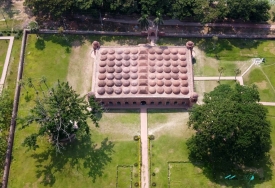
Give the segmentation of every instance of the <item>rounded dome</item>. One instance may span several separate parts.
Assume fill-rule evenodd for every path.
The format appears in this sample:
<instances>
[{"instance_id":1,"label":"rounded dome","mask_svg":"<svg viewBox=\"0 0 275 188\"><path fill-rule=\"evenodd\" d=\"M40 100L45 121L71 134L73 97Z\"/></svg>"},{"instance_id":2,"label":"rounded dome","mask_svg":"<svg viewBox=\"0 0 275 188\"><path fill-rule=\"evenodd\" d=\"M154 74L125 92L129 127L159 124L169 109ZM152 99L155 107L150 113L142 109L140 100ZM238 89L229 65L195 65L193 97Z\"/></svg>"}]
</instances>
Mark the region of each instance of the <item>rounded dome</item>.
<instances>
[{"instance_id":1,"label":"rounded dome","mask_svg":"<svg viewBox=\"0 0 275 188\"><path fill-rule=\"evenodd\" d=\"M171 71L171 69L169 67L165 67L164 70L165 73L170 73Z\"/></svg>"},{"instance_id":2,"label":"rounded dome","mask_svg":"<svg viewBox=\"0 0 275 188\"><path fill-rule=\"evenodd\" d=\"M113 92L113 88L111 87L107 87L105 90L107 94L112 94Z\"/></svg>"},{"instance_id":3,"label":"rounded dome","mask_svg":"<svg viewBox=\"0 0 275 188\"><path fill-rule=\"evenodd\" d=\"M134 94L136 94L138 92L138 88L136 87L132 87L131 89L131 93Z\"/></svg>"},{"instance_id":4,"label":"rounded dome","mask_svg":"<svg viewBox=\"0 0 275 188\"><path fill-rule=\"evenodd\" d=\"M129 61L125 61L124 60L123 65L126 67L130 66L130 62Z\"/></svg>"},{"instance_id":5,"label":"rounded dome","mask_svg":"<svg viewBox=\"0 0 275 188\"><path fill-rule=\"evenodd\" d=\"M158 67L157 70L158 73L162 73L163 72L163 68L162 67Z\"/></svg>"},{"instance_id":6,"label":"rounded dome","mask_svg":"<svg viewBox=\"0 0 275 188\"><path fill-rule=\"evenodd\" d=\"M182 48L178 50L178 53L182 55L185 55L186 54L186 50Z\"/></svg>"},{"instance_id":7,"label":"rounded dome","mask_svg":"<svg viewBox=\"0 0 275 188\"><path fill-rule=\"evenodd\" d=\"M178 69L180 70L179 71L182 73L187 73L187 68L183 67L182 67Z\"/></svg>"},{"instance_id":8,"label":"rounded dome","mask_svg":"<svg viewBox=\"0 0 275 188\"><path fill-rule=\"evenodd\" d=\"M191 96L191 98L196 99L198 98L198 94L195 92L193 92Z\"/></svg>"},{"instance_id":9,"label":"rounded dome","mask_svg":"<svg viewBox=\"0 0 275 188\"><path fill-rule=\"evenodd\" d=\"M129 94L130 92L130 88L129 87L125 87L122 89L124 94Z\"/></svg>"},{"instance_id":10,"label":"rounded dome","mask_svg":"<svg viewBox=\"0 0 275 188\"><path fill-rule=\"evenodd\" d=\"M128 80L130 77L130 75L128 74L124 74L122 75L123 79Z\"/></svg>"},{"instance_id":11,"label":"rounded dome","mask_svg":"<svg viewBox=\"0 0 275 188\"><path fill-rule=\"evenodd\" d=\"M102 55L100 58L101 61L105 61L107 58L107 56L106 55Z\"/></svg>"},{"instance_id":12,"label":"rounded dome","mask_svg":"<svg viewBox=\"0 0 275 188\"><path fill-rule=\"evenodd\" d=\"M156 89L154 87L150 87L149 90L150 95L151 94L155 94L156 93Z\"/></svg>"},{"instance_id":13,"label":"rounded dome","mask_svg":"<svg viewBox=\"0 0 275 188\"><path fill-rule=\"evenodd\" d=\"M103 95L105 93L105 89L102 87L97 89L97 93L100 95Z\"/></svg>"},{"instance_id":14,"label":"rounded dome","mask_svg":"<svg viewBox=\"0 0 275 188\"><path fill-rule=\"evenodd\" d=\"M172 73L171 76L174 80L178 80L179 79L179 75L175 73Z\"/></svg>"},{"instance_id":15,"label":"rounded dome","mask_svg":"<svg viewBox=\"0 0 275 188\"><path fill-rule=\"evenodd\" d=\"M159 61L155 64L160 67L163 65L163 62Z\"/></svg>"},{"instance_id":16,"label":"rounded dome","mask_svg":"<svg viewBox=\"0 0 275 188\"><path fill-rule=\"evenodd\" d=\"M139 51L135 48L131 49L131 51L132 54L137 54L138 52Z\"/></svg>"},{"instance_id":17,"label":"rounded dome","mask_svg":"<svg viewBox=\"0 0 275 188\"><path fill-rule=\"evenodd\" d=\"M172 82L173 86L177 87L180 86L180 81L176 80L175 80Z\"/></svg>"},{"instance_id":18,"label":"rounded dome","mask_svg":"<svg viewBox=\"0 0 275 188\"><path fill-rule=\"evenodd\" d=\"M106 77L107 77L108 80L110 80L114 79L114 75L112 73L108 73Z\"/></svg>"},{"instance_id":19,"label":"rounded dome","mask_svg":"<svg viewBox=\"0 0 275 188\"><path fill-rule=\"evenodd\" d=\"M100 67L105 67L107 63L105 61L101 61L99 64Z\"/></svg>"},{"instance_id":20,"label":"rounded dome","mask_svg":"<svg viewBox=\"0 0 275 188\"><path fill-rule=\"evenodd\" d=\"M150 55L149 58L151 60L155 60L156 58L156 56L154 55Z\"/></svg>"},{"instance_id":21,"label":"rounded dome","mask_svg":"<svg viewBox=\"0 0 275 188\"><path fill-rule=\"evenodd\" d=\"M115 62L113 61L108 61L107 64L110 68L111 67L115 66Z\"/></svg>"},{"instance_id":22,"label":"rounded dome","mask_svg":"<svg viewBox=\"0 0 275 188\"><path fill-rule=\"evenodd\" d=\"M181 67L186 67L187 66L187 62L185 61L181 61L180 64Z\"/></svg>"},{"instance_id":23,"label":"rounded dome","mask_svg":"<svg viewBox=\"0 0 275 188\"><path fill-rule=\"evenodd\" d=\"M132 80L131 83L132 86L137 86L138 85L138 81L136 80Z\"/></svg>"},{"instance_id":24,"label":"rounded dome","mask_svg":"<svg viewBox=\"0 0 275 188\"><path fill-rule=\"evenodd\" d=\"M113 55L109 55L107 56L108 60L113 61L115 58L115 56Z\"/></svg>"},{"instance_id":25,"label":"rounded dome","mask_svg":"<svg viewBox=\"0 0 275 188\"><path fill-rule=\"evenodd\" d=\"M163 53L163 49L159 48L158 48L154 51L158 54L162 54Z\"/></svg>"},{"instance_id":26,"label":"rounded dome","mask_svg":"<svg viewBox=\"0 0 275 188\"><path fill-rule=\"evenodd\" d=\"M168 87L172 85L172 82L170 80L166 80L164 83L164 85Z\"/></svg>"},{"instance_id":27,"label":"rounded dome","mask_svg":"<svg viewBox=\"0 0 275 188\"><path fill-rule=\"evenodd\" d=\"M164 60L168 61L169 59L170 61L170 56L169 55L165 55L164 58Z\"/></svg>"},{"instance_id":28,"label":"rounded dome","mask_svg":"<svg viewBox=\"0 0 275 188\"><path fill-rule=\"evenodd\" d=\"M107 52L110 54L114 54L115 52L115 50L113 49L111 49Z\"/></svg>"},{"instance_id":29,"label":"rounded dome","mask_svg":"<svg viewBox=\"0 0 275 188\"><path fill-rule=\"evenodd\" d=\"M138 56L136 55L132 55L131 58L133 60L137 60L138 58Z\"/></svg>"},{"instance_id":30,"label":"rounded dome","mask_svg":"<svg viewBox=\"0 0 275 188\"><path fill-rule=\"evenodd\" d=\"M169 74L165 74L164 77L166 80L170 80L171 79L171 75Z\"/></svg>"},{"instance_id":31,"label":"rounded dome","mask_svg":"<svg viewBox=\"0 0 275 188\"><path fill-rule=\"evenodd\" d=\"M176 67L180 64L176 61L173 61L172 64L172 66Z\"/></svg>"},{"instance_id":32,"label":"rounded dome","mask_svg":"<svg viewBox=\"0 0 275 188\"><path fill-rule=\"evenodd\" d=\"M170 50L172 54L177 54L178 52L178 50L174 48Z\"/></svg>"},{"instance_id":33,"label":"rounded dome","mask_svg":"<svg viewBox=\"0 0 275 188\"><path fill-rule=\"evenodd\" d=\"M121 73L122 72L122 68L120 67L116 67L115 70L116 73Z\"/></svg>"},{"instance_id":34,"label":"rounded dome","mask_svg":"<svg viewBox=\"0 0 275 188\"><path fill-rule=\"evenodd\" d=\"M107 70L108 73L114 73L115 72L115 68L111 67L108 67Z\"/></svg>"},{"instance_id":35,"label":"rounded dome","mask_svg":"<svg viewBox=\"0 0 275 188\"><path fill-rule=\"evenodd\" d=\"M118 55L115 56L116 60L120 60L119 61L123 59L123 57L122 56L118 54Z\"/></svg>"},{"instance_id":36,"label":"rounded dome","mask_svg":"<svg viewBox=\"0 0 275 188\"><path fill-rule=\"evenodd\" d=\"M150 80L149 83L150 86L152 87L156 85L156 82L152 80Z\"/></svg>"},{"instance_id":37,"label":"rounded dome","mask_svg":"<svg viewBox=\"0 0 275 188\"><path fill-rule=\"evenodd\" d=\"M138 64L137 61L133 61L130 63L132 66L136 66Z\"/></svg>"},{"instance_id":38,"label":"rounded dome","mask_svg":"<svg viewBox=\"0 0 275 188\"><path fill-rule=\"evenodd\" d=\"M182 80L187 80L188 78L187 74L181 74L180 77Z\"/></svg>"},{"instance_id":39,"label":"rounded dome","mask_svg":"<svg viewBox=\"0 0 275 188\"><path fill-rule=\"evenodd\" d=\"M157 74L157 76L156 76L158 80L162 80L164 76L162 75L164 74L159 74L161 73Z\"/></svg>"},{"instance_id":40,"label":"rounded dome","mask_svg":"<svg viewBox=\"0 0 275 188\"><path fill-rule=\"evenodd\" d=\"M114 89L115 94L121 94L122 93L122 89L119 87Z\"/></svg>"},{"instance_id":41,"label":"rounded dome","mask_svg":"<svg viewBox=\"0 0 275 188\"><path fill-rule=\"evenodd\" d=\"M192 41L188 41L186 44L187 47L189 48L193 48L194 47L194 43Z\"/></svg>"},{"instance_id":42,"label":"rounded dome","mask_svg":"<svg viewBox=\"0 0 275 188\"><path fill-rule=\"evenodd\" d=\"M99 71L98 69L99 73L105 73L106 72L106 68L102 67L99 67Z\"/></svg>"},{"instance_id":43,"label":"rounded dome","mask_svg":"<svg viewBox=\"0 0 275 188\"><path fill-rule=\"evenodd\" d=\"M130 72L130 68L128 67L123 67L123 72L125 73L129 73Z\"/></svg>"},{"instance_id":44,"label":"rounded dome","mask_svg":"<svg viewBox=\"0 0 275 188\"><path fill-rule=\"evenodd\" d=\"M168 49L166 49L162 52L166 55L170 54L170 50Z\"/></svg>"},{"instance_id":45,"label":"rounded dome","mask_svg":"<svg viewBox=\"0 0 275 188\"><path fill-rule=\"evenodd\" d=\"M164 91L165 90L161 87L159 87L156 89L158 94L162 94Z\"/></svg>"},{"instance_id":46,"label":"rounded dome","mask_svg":"<svg viewBox=\"0 0 275 188\"><path fill-rule=\"evenodd\" d=\"M157 70L155 68L151 67L150 66L149 70L152 74L153 73Z\"/></svg>"},{"instance_id":47,"label":"rounded dome","mask_svg":"<svg viewBox=\"0 0 275 188\"><path fill-rule=\"evenodd\" d=\"M156 62L155 64L155 61L150 61L149 64L151 66L155 66Z\"/></svg>"},{"instance_id":48,"label":"rounded dome","mask_svg":"<svg viewBox=\"0 0 275 188\"><path fill-rule=\"evenodd\" d=\"M180 92L181 90L181 93L185 95L189 93L189 89L186 87L181 87Z\"/></svg>"},{"instance_id":49,"label":"rounded dome","mask_svg":"<svg viewBox=\"0 0 275 188\"><path fill-rule=\"evenodd\" d=\"M138 68L136 67L131 67L130 69L132 73L136 73L138 70Z\"/></svg>"},{"instance_id":50,"label":"rounded dome","mask_svg":"<svg viewBox=\"0 0 275 188\"><path fill-rule=\"evenodd\" d=\"M129 60L130 58L130 56L129 55L125 55L124 58L124 60Z\"/></svg>"},{"instance_id":51,"label":"rounded dome","mask_svg":"<svg viewBox=\"0 0 275 188\"><path fill-rule=\"evenodd\" d=\"M152 48L151 48L147 51L151 54L154 54L155 52L156 51Z\"/></svg>"},{"instance_id":52,"label":"rounded dome","mask_svg":"<svg viewBox=\"0 0 275 188\"><path fill-rule=\"evenodd\" d=\"M115 74L115 79L117 80L121 80L122 78L122 74Z\"/></svg>"},{"instance_id":53,"label":"rounded dome","mask_svg":"<svg viewBox=\"0 0 275 188\"><path fill-rule=\"evenodd\" d=\"M98 85L100 87L105 87L106 83L105 81L101 80L99 80Z\"/></svg>"},{"instance_id":54,"label":"rounded dome","mask_svg":"<svg viewBox=\"0 0 275 188\"><path fill-rule=\"evenodd\" d=\"M122 54L123 52L123 50L121 49L117 49L116 52L118 54Z\"/></svg>"},{"instance_id":55,"label":"rounded dome","mask_svg":"<svg viewBox=\"0 0 275 188\"><path fill-rule=\"evenodd\" d=\"M122 66L122 62L120 61L118 61L114 64L119 67Z\"/></svg>"},{"instance_id":56,"label":"rounded dome","mask_svg":"<svg viewBox=\"0 0 275 188\"><path fill-rule=\"evenodd\" d=\"M186 80L182 80L181 82L181 86L187 87L188 85L188 81Z\"/></svg>"},{"instance_id":57,"label":"rounded dome","mask_svg":"<svg viewBox=\"0 0 275 188\"><path fill-rule=\"evenodd\" d=\"M130 52L130 50L129 49L125 49L124 52L124 54L129 54Z\"/></svg>"},{"instance_id":58,"label":"rounded dome","mask_svg":"<svg viewBox=\"0 0 275 188\"><path fill-rule=\"evenodd\" d=\"M171 94L172 92L172 91L171 87L165 87L164 90L166 94Z\"/></svg>"},{"instance_id":59,"label":"rounded dome","mask_svg":"<svg viewBox=\"0 0 275 188\"><path fill-rule=\"evenodd\" d=\"M159 61L163 60L163 57L159 55L159 57L158 55L156 59Z\"/></svg>"},{"instance_id":60,"label":"rounded dome","mask_svg":"<svg viewBox=\"0 0 275 188\"><path fill-rule=\"evenodd\" d=\"M164 66L169 67L171 64L171 62L167 62L169 61L165 62L164 61Z\"/></svg>"},{"instance_id":61,"label":"rounded dome","mask_svg":"<svg viewBox=\"0 0 275 188\"><path fill-rule=\"evenodd\" d=\"M179 94L180 92L180 88L178 87L174 87L173 86L172 91L174 94Z\"/></svg>"},{"instance_id":62,"label":"rounded dome","mask_svg":"<svg viewBox=\"0 0 275 188\"><path fill-rule=\"evenodd\" d=\"M124 87L128 87L130 85L130 81L128 80L123 80L122 83Z\"/></svg>"},{"instance_id":63,"label":"rounded dome","mask_svg":"<svg viewBox=\"0 0 275 188\"><path fill-rule=\"evenodd\" d=\"M156 75L154 74L149 74L149 78L151 79L155 79L156 77Z\"/></svg>"},{"instance_id":64,"label":"rounded dome","mask_svg":"<svg viewBox=\"0 0 275 188\"><path fill-rule=\"evenodd\" d=\"M158 86L163 86L164 84L164 82L160 80L157 80L156 83Z\"/></svg>"},{"instance_id":65,"label":"rounded dome","mask_svg":"<svg viewBox=\"0 0 275 188\"><path fill-rule=\"evenodd\" d=\"M178 60L178 56L174 55L170 58L174 61L177 61Z\"/></svg>"},{"instance_id":66,"label":"rounded dome","mask_svg":"<svg viewBox=\"0 0 275 188\"><path fill-rule=\"evenodd\" d=\"M133 79L137 79L138 78L138 74L137 73L134 73L130 74L130 77Z\"/></svg>"},{"instance_id":67,"label":"rounded dome","mask_svg":"<svg viewBox=\"0 0 275 188\"><path fill-rule=\"evenodd\" d=\"M98 77L99 80L105 80L106 79L106 75L104 74L99 74Z\"/></svg>"},{"instance_id":68,"label":"rounded dome","mask_svg":"<svg viewBox=\"0 0 275 188\"><path fill-rule=\"evenodd\" d=\"M122 86L122 81L120 80L114 80L115 87L116 86L118 87Z\"/></svg>"},{"instance_id":69,"label":"rounded dome","mask_svg":"<svg viewBox=\"0 0 275 188\"><path fill-rule=\"evenodd\" d=\"M109 52L105 49L101 51L101 55L105 55Z\"/></svg>"},{"instance_id":70,"label":"rounded dome","mask_svg":"<svg viewBox=\"0 0 275 188\"><path fill-rule=\"evenodd\" d=\"M180 59L182 61L186 61L186 57L185 56L181 56Z\"/></svg>"},{"instance_id":71,"label":"rounded dome","mask_svg":"<svg viewBox=\"0 0 275 188\"><path fill-rule=\"evenodd\" d=\"M179 73L179 69L175 67L171 67L173 68L171 69L173 73Z\"/></svg>"},{"instance_id":72,"label":"rounded dome","mask_svg":"<svg viewBox=\"0 0 275 188\"><path fill-rule=\"evenodd\" d=\"M110 87L114 86L114 84L113 80L108 80L106 83L107 86Z\"/></svg>"}]
</instances>

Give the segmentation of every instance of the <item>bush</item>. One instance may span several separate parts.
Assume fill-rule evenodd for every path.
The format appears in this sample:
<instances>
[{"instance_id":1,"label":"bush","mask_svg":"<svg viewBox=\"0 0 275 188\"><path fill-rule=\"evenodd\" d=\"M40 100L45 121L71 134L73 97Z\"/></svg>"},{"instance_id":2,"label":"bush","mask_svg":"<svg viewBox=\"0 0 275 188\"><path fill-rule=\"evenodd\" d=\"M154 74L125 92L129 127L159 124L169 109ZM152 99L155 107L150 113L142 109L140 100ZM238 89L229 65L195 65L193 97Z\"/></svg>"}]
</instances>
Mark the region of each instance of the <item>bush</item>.
<instances>
[{"instance_id":1,"label":"bush","mask_svg":"<svg viewBox=\"0 0 275 188\"><path fill-rule=\"evenodd\" d=\"M138 173L136 173L135 172L134 177L138 177Z\"/></svg>"},{"instance_id":2,"label":"bush","mask_svg":"<svg viewBox=\"0 0 275 188\"><path fill-rule=\"evenodd\" d=\"M136 182L134 183L135 187L138 187L140 185L138 184L140 183Z\"/></svg>"},{"instance_id":3,"label":"bush","mask_svg":"<svg viewBox=\"0 0 275 188\"><path fill-rule=\"evenodd\" d=\"M153 181L152 186L154 186L155 188L156 184L155 181L154 183Z\"/></svg>"},{"instance_id":4,"label":"bush","mask_svg":"<svg viewBox=\"0 0 275 188\"><path fill-rule=\"evenodd\" d=\"M156 139L155 138L155 136L153 135L149 135L149 139L152 140Z\"/></svg>"},{"instance_id":5,"label":"bush","mask_svg":"<svg viewBox=\"0 0 275 188\"><path fill-rule=\"evenodd\" d=\"M153 172L152 175L153 176L157 175Z\"/></svg>"},{"instance_id":6,"label":"bush","mask_svg":"<svg viewBox=\"0 0 275 188\"><path fill-rule=\"evenodd\" d=\"M4 33L0 32L0 36L3 36L3 34Z\"/></svg>"},{"instance_id":7,"label":"bush","mask_svg":"<svg viewBox=\"0 0 275 188\"><path fill-rule=\"evenodd\" d=\"M134 166L137 167L138 165L138 163L134 163Z\"/></svg>"},{"instance_id":8,"label":"bush","mask_svg":"<svg viewBox=\"0 0 275 188\"><path fill-rule=\"evenodd\" d=\"M137 141L141 138L137 135L135 135L134 138L135 141Z\"/></svg>"}]
</instances>

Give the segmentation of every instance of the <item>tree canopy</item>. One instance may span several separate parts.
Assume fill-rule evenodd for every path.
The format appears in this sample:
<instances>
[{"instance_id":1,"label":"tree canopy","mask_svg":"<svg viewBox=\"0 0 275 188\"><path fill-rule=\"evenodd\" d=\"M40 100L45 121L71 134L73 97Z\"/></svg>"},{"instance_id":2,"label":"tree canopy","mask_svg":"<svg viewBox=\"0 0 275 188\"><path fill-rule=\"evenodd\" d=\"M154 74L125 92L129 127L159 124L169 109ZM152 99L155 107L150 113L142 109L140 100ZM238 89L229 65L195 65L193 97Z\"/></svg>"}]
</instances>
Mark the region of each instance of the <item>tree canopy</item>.
<instances>
[{"instance_id":1,"label":"tree canopy","mask_svg":"<svg viewBox=\"0 0 275 188\"><path fill-rule=\"evenodd\" d=\"M220 85L209 93L205 93L202 105L195 105L190 112L188 125L197 132L187 141L187 145L190 152L190 158L194 160L203 162L216 169L227 167L232 167L240 165L248 165L263 159L267 154L271 148L271 140L270 133L271 131L270 124L266 119L267 111L265 107L257 102L260 100L256 86L242 86L236 83L235 87L231 87L228 85Z\"/></svg>"}]
</instances>

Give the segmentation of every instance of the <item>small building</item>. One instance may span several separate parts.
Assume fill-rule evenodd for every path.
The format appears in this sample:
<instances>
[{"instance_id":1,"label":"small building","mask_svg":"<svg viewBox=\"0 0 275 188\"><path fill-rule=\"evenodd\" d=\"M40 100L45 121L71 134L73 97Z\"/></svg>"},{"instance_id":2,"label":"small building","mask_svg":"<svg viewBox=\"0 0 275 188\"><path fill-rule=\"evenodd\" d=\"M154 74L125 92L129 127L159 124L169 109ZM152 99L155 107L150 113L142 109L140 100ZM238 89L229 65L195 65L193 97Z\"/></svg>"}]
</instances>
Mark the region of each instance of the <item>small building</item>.
<instances>
[{"instance_id":1,"label":"small building","mask_svg":"<svg viewBox=\"0 0 275 188\"><path fill-rule=\"evenodd\" d=\"M99 102L106 106L118 107L122 105L176 105L183 105L190 106L197 101L198 96L194 91L192 57L193 42L189 41L185 46L150 46L146 45L132 46L110 47L101 46L96 52L92 86L92 93Z\"/></svg>"}]
</instances>

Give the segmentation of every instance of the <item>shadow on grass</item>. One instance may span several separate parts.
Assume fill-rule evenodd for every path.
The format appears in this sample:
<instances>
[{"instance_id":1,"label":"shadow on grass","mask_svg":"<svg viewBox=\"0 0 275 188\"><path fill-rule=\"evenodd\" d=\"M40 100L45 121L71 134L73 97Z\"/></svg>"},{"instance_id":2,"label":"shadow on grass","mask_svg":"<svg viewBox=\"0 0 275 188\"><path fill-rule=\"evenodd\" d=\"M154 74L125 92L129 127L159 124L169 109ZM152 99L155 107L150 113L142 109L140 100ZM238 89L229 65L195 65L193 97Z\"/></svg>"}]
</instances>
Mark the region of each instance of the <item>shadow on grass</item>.
<instances>
[{"instance_id":1,"label":"shadow on grass","mask_svg":"<svg viewBox=\"0 0 275 188\"><path fill-rule=\"evenodd\" d=\"M84 136L79 140L74 141L72 144L66 146L66 150L62 150L62 154L56 153L55 147L51 147L51 148L41 153L32 155L38 165L36 165L37 170L36 173L37 178L43 178L41 183L45 186L54 186L55 182L58 177L54 174L59 173L63 173L65 168L76 169L85 168L88 173L87 175L95 182L97 177L101 177L103 175L105 166L112 161L111 155L113 154L114 150L113 151L114 144L106 138L101 142L101 145L98 145L92 142L91 138L87 135L88 136Z\"/></svg>"}]
</instances>

